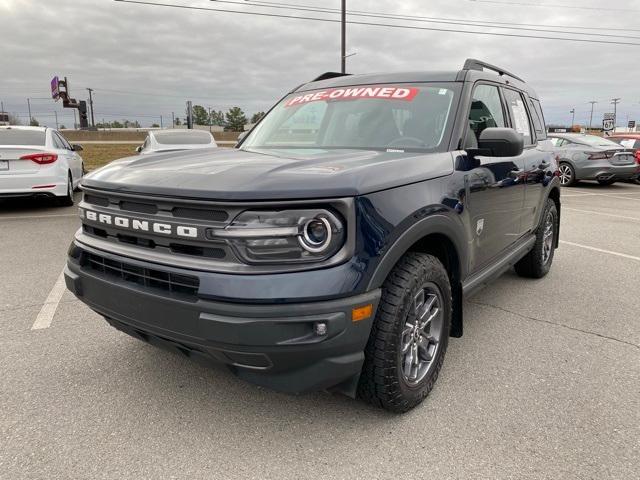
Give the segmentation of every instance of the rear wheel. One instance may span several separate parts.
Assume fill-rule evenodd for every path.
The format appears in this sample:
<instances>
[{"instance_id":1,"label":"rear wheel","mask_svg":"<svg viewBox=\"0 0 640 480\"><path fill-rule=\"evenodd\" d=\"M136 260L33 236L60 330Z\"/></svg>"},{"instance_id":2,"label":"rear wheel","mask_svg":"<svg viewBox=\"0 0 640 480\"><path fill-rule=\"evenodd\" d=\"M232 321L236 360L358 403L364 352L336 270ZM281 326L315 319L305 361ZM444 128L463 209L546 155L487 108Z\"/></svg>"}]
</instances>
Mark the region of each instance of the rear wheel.
<instances>
[{"instance_id":1,"label":"rear wheel","mask_svg":"<svg viewBox=\"0 0 640 480\"><path fill-rule=\"evenodd\" d=\"M571 165L571 164L565 162L561 162L559 166L560 177L560 181L562 186L574 186L577 182L575 174L575 171Z\"/></svg>"},{"instance_id":2,"label":"rear wheel","mask_svg":"<svg viewBox=\"0 0 640 480\"><path fill-rule=\"evenodd\" d=\"M67 195L58 198L58 205L63 206L72 206L74 203L73 190L73 181L71 173L69 171L68 175L67 186Z\"/></svg>"},{"instance_id":3,"label":"rear wheel","mask_svg":"<svg viewBox=\"0 0 640 480\"><path fill-rule=\"evenodd\" d=\"M548 198L542 217L542 221L536 233L536 240L532 249L528 254L515 264L515 270L518 275L531 278L540 278L546 275L550 269L553 260L558 230L558 214L555 202Z\"/></svg>"},{"instance_id":4,"label":"rear wheel","mask_svg":"<svg viewBox=\"0 0 640 480\"><path fill-rule=\"evenodd\" d=\"M433 388L443 362L448 342L452 305L451 288L447 272L439 260L433 256L420 253L408 253L396 265L385 281L379 308L365 352L365 361L358 388L359 396L373 405L395 412L405 412L420 404Z\"/></svg>"}]
</instances>

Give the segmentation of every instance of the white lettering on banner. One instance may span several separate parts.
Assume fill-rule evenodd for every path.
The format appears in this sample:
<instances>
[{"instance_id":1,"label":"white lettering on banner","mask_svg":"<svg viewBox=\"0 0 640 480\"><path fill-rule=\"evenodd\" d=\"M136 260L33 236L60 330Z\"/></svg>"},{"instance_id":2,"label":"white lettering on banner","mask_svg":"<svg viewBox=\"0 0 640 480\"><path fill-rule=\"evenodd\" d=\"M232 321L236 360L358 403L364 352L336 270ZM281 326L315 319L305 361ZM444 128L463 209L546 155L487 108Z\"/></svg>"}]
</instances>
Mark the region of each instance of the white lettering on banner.
<instances>
[{"instance_id":1,"label":"white lettering on banner","mask_svg":"<svg viewBox=\"0 0 640 480\"><path fill-rule=\"evenodd\" d=\"M291 98L285 102L284 106L289 107L306 103L325 100L343 100L367 98L411 101L419 94L419 89L414 87L356 87L354 88L343 88L323 90Z\"/></svg>"}]
</instances>

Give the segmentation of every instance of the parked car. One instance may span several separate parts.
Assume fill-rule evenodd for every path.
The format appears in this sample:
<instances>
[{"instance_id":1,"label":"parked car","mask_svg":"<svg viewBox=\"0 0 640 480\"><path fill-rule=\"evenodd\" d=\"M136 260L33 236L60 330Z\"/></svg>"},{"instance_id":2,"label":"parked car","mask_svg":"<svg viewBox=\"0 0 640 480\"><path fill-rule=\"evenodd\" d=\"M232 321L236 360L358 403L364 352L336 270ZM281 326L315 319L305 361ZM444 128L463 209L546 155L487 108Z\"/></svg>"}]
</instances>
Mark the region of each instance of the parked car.
<instances>
[{"instance_id":1,"label":"parked car","mask_svg":"<svg viewBox=\"0 0 640 480\"><path fill-rule=\"evenodd\" d=\"M84 173L83 158L77 153L83 149L80 145L71 145L57 130L44 127L10 126L0 126L0 198L23 197L48 197L57 200L60 205L73 205L73 192L79 185Z\"/></svg>"},{"instance_id":2,"label":"parked car","mask_svg":"<svg viewBox=\"0 0 640 480\"><path fill-rule=\"evenodd\" d=\"M165 130L150 130L142 145L136 148L136 152L143 154L207 148L218 147L211 132L201 130L181 129L167 129Z\"/></svg>"},{"instance_id":3,"label":"parked car","mask_svg":"<svg viewBox=\"0 0 640 480\"><path fill-rule=\"evenodd\" d=\"M632 180L638 176L638 165L633 151L605 138L593 135L570 133L563 134L553 133L549 137L554 147L554 152L558 155L561 185L566 186L571 186L582 180L594 180L603 185L609 185L621 180Z\"/></svg>"},{"instance_id":4,"label":"parked car","mask_svg":"<svg viewBox=\"0 0 640 480\"><path fill-rule=\"evenodd\" d=\"M615 133L607 138L612 141L619 144L625 148L634 150L637 164L640 165L640 133ZM634 182L640 184L640 171L638 175L634 180Z\"/></svg>"},{"instance_id":5,"label":"parked car","mask_svg":"<svg viewBox=\"0 0 640 480\"><path fill-rule=\"evenodd\" d=\"M192 357L221 361L242 379L291 394L326 389L339 391L393 411L404 412L418 405L429 393L441 370L450 335L463 335L463 300L512 266L521 277L542 278L550 270L559 239L560 185L554 153L550 152L538 96L524 81L502 69L470 58L460 71L363 75L324 74L290 92L232 149L185 151L158 156L152 163L134 156L94 172L83 181L84 199L79 208L82 225L71 244L65 274L67 288L115 327L139 339Z\"/></svg>"}]
</instances>

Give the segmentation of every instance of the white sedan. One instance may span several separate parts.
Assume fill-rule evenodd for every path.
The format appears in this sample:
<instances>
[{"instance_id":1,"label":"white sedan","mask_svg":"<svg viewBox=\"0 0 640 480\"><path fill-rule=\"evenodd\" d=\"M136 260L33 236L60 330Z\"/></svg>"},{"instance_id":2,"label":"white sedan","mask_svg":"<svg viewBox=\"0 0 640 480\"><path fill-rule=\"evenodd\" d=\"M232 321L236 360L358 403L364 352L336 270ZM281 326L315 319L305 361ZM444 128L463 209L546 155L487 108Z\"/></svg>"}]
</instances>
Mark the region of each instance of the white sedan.
<instances>
[{"instance_id":1,"label":"white sedan","mask_svg":"<svg viewBox=\"0 0 640 480\"><path fill-rule=\"evenodd\" d=\"M137 147L136 151L141 154L148 154L153 153L218 147L211 133L207 131L188 129L166 129L164 130L150 130L142 146Z\"/></svg>"},{"instance_id":2,"label":"white sedan","mask_svg":"<svg viewBox=\"0 0 640 480\"><path fill-rule=\"evenodd\" d=\"M83 150L80 145L71 145L57 130L44 127L0 126L0 198L25 197L48 197L57 200L60 205L73 205L73 192L78 186L84 174L83 158L76 152Z\"/></svg>"}]
</instances>

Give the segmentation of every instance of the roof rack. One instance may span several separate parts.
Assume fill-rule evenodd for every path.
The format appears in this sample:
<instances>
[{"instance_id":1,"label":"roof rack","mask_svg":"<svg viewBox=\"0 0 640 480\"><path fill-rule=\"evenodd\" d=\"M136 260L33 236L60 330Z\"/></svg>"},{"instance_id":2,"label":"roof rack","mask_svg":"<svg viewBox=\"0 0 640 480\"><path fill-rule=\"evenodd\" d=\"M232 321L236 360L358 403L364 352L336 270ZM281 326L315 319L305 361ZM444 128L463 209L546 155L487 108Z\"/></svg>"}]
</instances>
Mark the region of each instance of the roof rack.
<instances>
[{"instance_id":1,"label":"roof rack","mask_svg":"<svg viewBox=\"0 0 640 480\"><path fill-rule=\"evenodd\" d=\"M465 62L463 66L463 70L473 70L482 71L486 69L493 71L497 73L501 76L507 75L524 83L526 83L523 79L515 75L504 69L487 63L476 59L469 58Z\"/></svg>"},{"instance_id":2,"label":"roof rack","mask_svg":"<svg viewBox=\"0 0 640 480\"><path fill-rule=\"evenodd\" d=\"M333 72L325 72L314 79L310 82L314 82L338 77L350 75L350 74L345 73Z\"/></svg>"}]
</instances>

